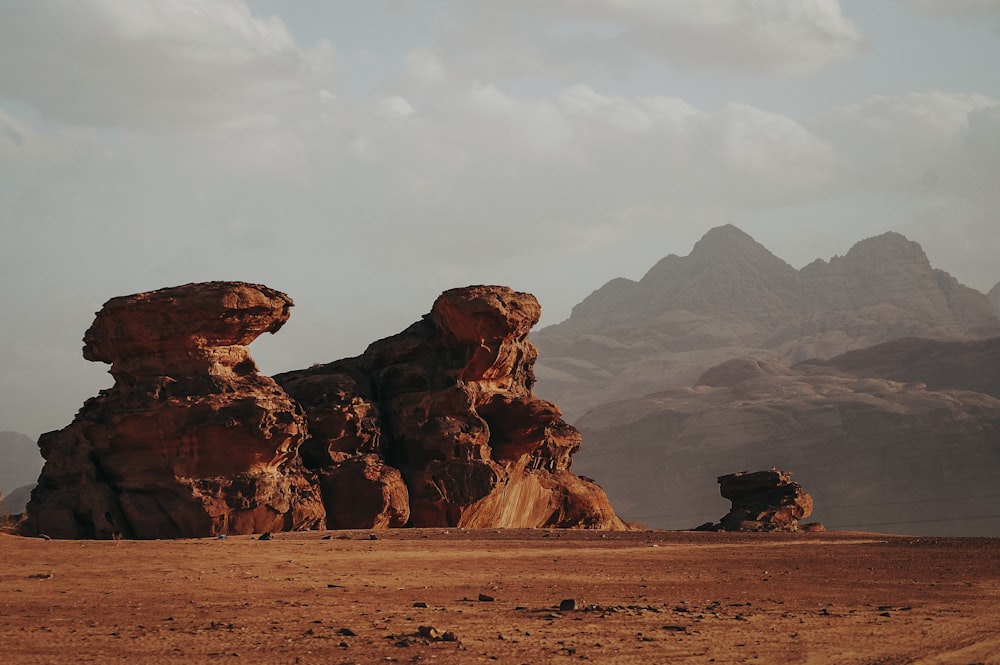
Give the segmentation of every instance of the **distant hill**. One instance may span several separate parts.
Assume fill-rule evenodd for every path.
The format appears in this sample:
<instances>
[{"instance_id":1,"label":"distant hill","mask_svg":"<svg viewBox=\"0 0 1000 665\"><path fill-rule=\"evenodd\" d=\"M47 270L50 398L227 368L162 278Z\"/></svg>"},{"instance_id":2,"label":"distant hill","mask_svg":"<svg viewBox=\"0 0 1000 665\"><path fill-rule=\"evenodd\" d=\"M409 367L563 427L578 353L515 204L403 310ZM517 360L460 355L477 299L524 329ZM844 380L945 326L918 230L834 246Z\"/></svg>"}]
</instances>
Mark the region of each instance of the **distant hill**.
<instances>
[{"instance_id":1,"label":"distant hill","mask_svg":"<svg viewBox=\"0 0 1000 665\"><path fill-rule=\"evenodd\" d=\"M16 515L24 512L35 484L33 483L15 489L8 494L0 497L0 515L12 514Z\"/></svg>"},{"instance_id":2,"label":"distant hill","mask_svg":"<svg viewBox=\"0 0 1000 665\"><path fill-rule=\"evenodd\" d=\"M845 256L816 261L797 271L738 228L728 225L710 230L685 257L669 255L651 268L641 280L613 279L577 305L568 320L533 333L532 340L539 348L536 393L557 403L571 421L588 409L613 400L639 396L673 386L691 385L706 369L729 358L751 356L791 363L811 358L824 358L901 337L984 338L1000 334L997 312L984 294L965 286L945 272L932 267L919 245L894 232L860 241Z\"/></svg>"},{"instance_id":3,"label":"distant hill","mask_svg":"<svg viewBox=\"0 0 1000 665\"><path fill-rule=\"evenodd\" d=\"M929 535L1000 535L1000 494L996 481L1000 464L1000 338L976 342L948 342L910 338L856 351L825 361L808 361L790 368L778 361L744 358L729 360L706 371L693 387L673 389L597 407L575 422L585 439L574 466L575 472L596 477L623 518L662 528L688 528L721 517L730 506L719 495L716 477L727 473L776 467L789 470L815 500L814 518L832 528Z\"/></svg>"},{"instance_id":4,"label":"distant hill","mask_svg":"<svg viewBox=\"0 0 1000 665\"><path fill-rule=\"evenodd\" d=\"M0 493L8 495L18 488L35 482L40 474L44 461L35 442L25 434L9 431L0 431Z\"/></svg>"},{"instance_id":5,"label":"distant hill","mask_svg":"<svg viewBox=\"0 0 1000 665\"><path fill-rule=\"evenodd\" d=\"M993 306L998 315L1000 315L1000 282L999 282L988 292L987 297Z\"/></svg>"}]
</instances>

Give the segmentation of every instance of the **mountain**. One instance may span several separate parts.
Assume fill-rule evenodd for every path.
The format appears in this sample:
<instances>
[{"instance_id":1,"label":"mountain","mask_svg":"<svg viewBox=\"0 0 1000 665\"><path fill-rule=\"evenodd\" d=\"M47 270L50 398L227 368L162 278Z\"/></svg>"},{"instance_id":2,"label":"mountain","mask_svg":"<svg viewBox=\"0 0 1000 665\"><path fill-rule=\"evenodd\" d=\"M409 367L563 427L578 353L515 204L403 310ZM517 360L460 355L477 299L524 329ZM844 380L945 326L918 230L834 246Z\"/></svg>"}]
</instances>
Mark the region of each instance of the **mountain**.
<instances>
[{"instance_id":1,"label":"mountain","mask_svg":"<svg viewBox=\"0 0 1000 665\"><path fill-rule=\"evenodd\" d=\"M541 330L531 337L541 353L536 369L538 394L558 404L571 421L598 404L692 383L708 368L732 357L750 356L790 363L816 357L828 357L904 336L982 338L1000 334L997 314L987 297L932 266L920 246L895 232L859 241L845 256L816 261L797 271L735 226L727 225L710 230L684 258L672 254L659 261L640 280L614 279L577 304L568 320Z\"/></svg>"},{"instance_id":2,"label":"mountain","mask_svg":"<svg viewBox=\"0 0 1000 665\"><path fill-rule=\"evenodd\" d=\"M42 468L44 461L35 442L25 434L9 431L0 431L0 494L8 495L18 488L36 481Z\"/></svg>"},{"instance_id":3,"label":"mountain","mask_svg":"<svg viewBox=\"0 0 1000 665\"><path fill-rule=\"evenodd\" d=\"M5 515L15 515L23 513L30 498L31 492L36 485L33 483L14 489L8 494L0 496L0 516Z\"/></svg>"},{"instance_id":4,"label":"mountain","mask_svg":"<svg viewBox=\"0 0 1000 665\"><path fill-rule=\"evenodd\" d=\"M707 370L692 387L678 388L597 407L575 422L585 438L573 470L597 477L623 518L660 528L688 528L719 519L729 508L717 492L716 477L733 472L777 467L795 472L795 480L815 498L813 518L833 529L852 529L921 535L997 535L1000 531L996 484L1000 458L1000 338L974 342L952 342L910 338L846 354L826 361L808 361L790 367L778 361L749 358L732 359Z\"/></svg>"},{"instance_id":5,"label":"mountain","mask_svg":"<svg viewBox=\"0 0 1000 665\"><path fill-rule=\"evenodd\" d=\"M998 315L1000 315L1000 281L987 293L987 297L994 308Z\"/></svg>"}]
</instances>

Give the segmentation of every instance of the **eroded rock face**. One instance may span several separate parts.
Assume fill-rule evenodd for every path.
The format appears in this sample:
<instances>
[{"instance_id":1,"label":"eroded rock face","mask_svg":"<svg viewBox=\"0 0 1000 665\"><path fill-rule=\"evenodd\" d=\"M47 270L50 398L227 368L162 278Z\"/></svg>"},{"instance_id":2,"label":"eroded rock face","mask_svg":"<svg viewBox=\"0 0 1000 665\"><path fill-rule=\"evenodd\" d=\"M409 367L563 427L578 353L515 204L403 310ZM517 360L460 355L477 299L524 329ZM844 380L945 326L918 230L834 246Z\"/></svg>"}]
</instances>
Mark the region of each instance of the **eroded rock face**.
<instances>
[{"instance_id":1,"label":"eroded rock face","mask_svg":"<svg viewBox=\"0 0 1000 665\"><path fill-rule=\"evenodd\" d=\"M428 315L397 335L373 343L362 356L276 376L276 381L307 411L311 436L302 444L302 459L320 475L330 527L433 526L488 527L561 527L624 528L600 487L569 472L570 464L582 441L579 432L564 422L557 407L532 395L536 350L526 336L541 314L535 297L500 286L475 286L447 291L437 299Z\"/></svg>"},{"instance_id":2,"label":"eroded rock face","mask_svg":"<svg viewBox=\"0 0 1000 665\"><path fill-rule=\"evenodd\" d=\"M301 410L272 379L260 375L245 345L264 332L276 332L288 318L292 299L267 287L239 282L215 282L185 285L108 300L85 335L84 358L111 364L114 387L87 401L68 428L43 435L38 442L47 461L27 510L26 531L61 538L106 538L117 536L140 538L194 537L310 528L322 523L324 512L318 493L303 474L296 450L308 431Z\"/></svg>"},{"instance_id":3,"label":"eroded rock face","mask_svg":"<svg viewBox=\"0 0 1000 665\"><path fill-rule=\"evenodd\" d=\"M732 502L732 509L717 524L700 527L705 530L753 532L772 531L798 531L798 521L812 514L813 501L810 495L805 492L799 484L791 481L791 473L774 469L767 471L733 473L718 477L721 495Z\"/></svg>"}]
</instances>

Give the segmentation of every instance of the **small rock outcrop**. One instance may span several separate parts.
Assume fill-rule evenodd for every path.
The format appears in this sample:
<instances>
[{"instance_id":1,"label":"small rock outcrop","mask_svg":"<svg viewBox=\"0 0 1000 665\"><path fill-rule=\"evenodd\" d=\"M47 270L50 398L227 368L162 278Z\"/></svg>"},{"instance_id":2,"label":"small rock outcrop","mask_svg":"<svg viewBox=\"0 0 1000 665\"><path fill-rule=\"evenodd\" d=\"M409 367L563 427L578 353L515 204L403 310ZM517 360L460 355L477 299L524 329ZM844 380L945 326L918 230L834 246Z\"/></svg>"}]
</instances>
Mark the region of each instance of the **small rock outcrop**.
<instances>
[{"instance_id":1,"label":"small rock outcrop","mask_svg":"<svg viewBox=\"0 0 1000 665\"><path fill-rule=\"evenodd\" d=\"M329 528L370 528L404 526L625 528L599 486L570 472L570 464L582 441L578 431L563 421L556 405L533 396L533 366L538 353L526 336L541 314L535 297L500 286L474 286L446 291L435 302L429 314L399 334L373 343L362 356L275 376L275 380L307 411L310 435L301 448L302 460L319 475Z\"/></svg>"},{"instance_id":2,"label":"small rock outcrop","mask_svg":"<svg viewBox=\"0 0 1000 665\"><path fill-rule=\"evenodd\" d=\"M733 473L718 478L721 495L732 502L731 511L716 524L702 525L698 530L754 532L777 531L799 531L798 521L812 514L813 502L811 496L805 492L799 484L791 481L791 472L771 469L767 471ZM810 530L817 530L817 525L810 525Z\"/></svg>"},{"instance_id":3,"label":"small rock outcrop","mask_svg":"<svg viewBox=\"0 0 1000 665\"><path fill-rule=\"evenodd\" d=\"M261 375L245 346L264 332L274 333L287 321L292 301L287 295L263 286L239 282L212 282L181 286L112 299L105 304L84 338L84 358L110 364L115 386L88 400L68 427L42 436L38 442L46 462L27 509L25 532L59 538L169 538L238 534L310 528L322 523L323 509L318 493L304 475L296 450L308 431L301 410L273 380Z\"/></svg>"}]
</instances>

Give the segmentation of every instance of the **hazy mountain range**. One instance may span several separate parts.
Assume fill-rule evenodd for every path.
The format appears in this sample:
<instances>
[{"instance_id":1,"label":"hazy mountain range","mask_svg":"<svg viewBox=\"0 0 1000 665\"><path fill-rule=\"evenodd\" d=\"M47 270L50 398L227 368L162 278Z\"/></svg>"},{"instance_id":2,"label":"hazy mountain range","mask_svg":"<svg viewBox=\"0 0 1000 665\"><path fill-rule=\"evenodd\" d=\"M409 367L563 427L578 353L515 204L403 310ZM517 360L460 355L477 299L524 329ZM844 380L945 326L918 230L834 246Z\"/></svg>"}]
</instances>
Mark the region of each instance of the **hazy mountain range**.
<instances>
[{"instance_id":1,"label":"hazy mountain range","mask_svg":"<svg viewBox=\"0 0 1000 665\"><path fill-rule=\"evenodd\" d=\"M814 517L831 528L900 533L946 535L997 535L1000 531L1000 494L996 481L1000 461L1000 338L969 343L905 338L823 361L809 361L790 367L776 361L740 358L712 367L691 387L674 389L596 407L575 423L585 437L573 470L598 479L622 517L660 528L687 528L721 518L729 504L721 498L715 478L729 472L777 467L791 471L816 502Z\"/></svg>"},{"instance_id":2,"label":"hazy mountain range","mask_svg":"<svg viewBox=\"0 0 1000 665\"><path fill-rule=\"evenodd\" d=\"M794 269L732 225L711 230L686 257L667 256L637 281L614 279L575 307L570 319L532 335L540 350L538 393L560 405L585 437L573 470L597 478L622 516L658 528L688 528L719 519L727 510L715 477L737 471L778 467L792 471L816 502L815 518L832 528L950 535L995 535L1000 533L1000 493L995 488L1000 465L1000 331L997 318L1000 285L986 296L931 266L920 246L893 232L862 240L844 256Z\"/></svg>"},{"instance_id":3,"label":"hazy mountain range","mask_svg":"<svg viewBox=\"0 0 1000 665\"><path fill-rule=\"evenodd\" d=\"M32 484L37 480L44 461L34 440L23 434L10 431L0 431L0 494L5 498L0 508L9 512L20 512L26 502L26 493L23 488Z\"/></svg>"},{"instance_id":4,"label":"hazy mountain range","mask_svg":"<svg viewBox=\"0 0 1000 665\"><path fill-rule=\"evenodd\" d=\"M709 231L685 258L671 255L656 263L639 282L621 278L610 281L575 306L569 319L531 335L541 354L536 370L539 395L557 403L571 422L593 406L670 387L691 385L706 369L726 359L750 355L790 363L816 357L823 358L905 336L944 338L1000 336L997 313L987 296L961 284L947 273L931 266L920 245L892 232L858 242L845 256L815 261L798 271L730 224Z\"/></svg>"}]
</instances>

